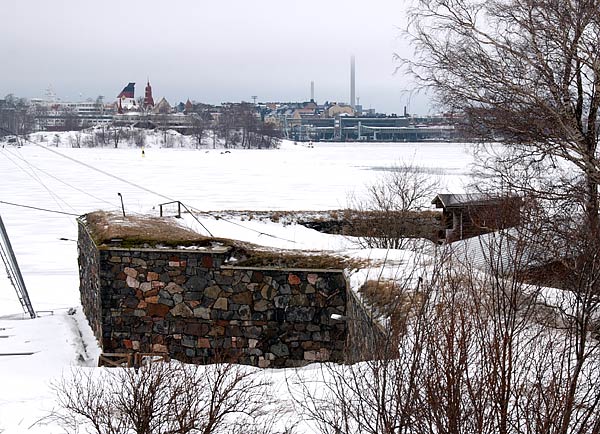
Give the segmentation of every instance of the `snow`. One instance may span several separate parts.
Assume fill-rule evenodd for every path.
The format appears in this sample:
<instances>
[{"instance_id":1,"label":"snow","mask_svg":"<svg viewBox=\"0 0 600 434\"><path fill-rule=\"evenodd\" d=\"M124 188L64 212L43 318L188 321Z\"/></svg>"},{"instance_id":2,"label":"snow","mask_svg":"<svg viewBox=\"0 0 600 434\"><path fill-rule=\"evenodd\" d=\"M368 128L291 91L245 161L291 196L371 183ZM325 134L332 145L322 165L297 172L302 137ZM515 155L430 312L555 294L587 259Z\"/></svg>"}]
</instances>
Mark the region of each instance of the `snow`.
<instances>
[{"instance_id":1,"label":"snow","mask_svg":"<svg viewBox=\"0 0 600 434\"><path fill-rule=\"evenodd\" d=\"M4 274L0 275L0 353L33 352L28 356L0 356L0 433L43 433L62 432L57 427L36 425L54 406L50 384L74 367L93 366L99 351L81 310L79 299L75 216L99 209L121 211L120 192L127 213L158 213L158 204L177 199L198 210L328 210L344 208L350 195L363 195L365 186L380 176L387 167L404 160L441 174L444 183L439 192L463 193L472 159L470 145L442 143L369 143L315 143L313 148L285 141L278 150L231 150L224 154L222 149L161 148L158 141L147 142L144 158L139 148L70 148L68 136L75 133L59 133L61 147L50 147L54 133L46 133L45 141L39 146L28 144L20 148L6 145L0 149L0 213L8 232L34 308L44 313L35 320L26 320L13 288ZM416 259L409 251L360 250L351 238L322 234L298 225L255 220L243 221L238 217L219 219L207 215L200 220L214 236L232 238L272 247L332 251L353 257L377 260L371 268L352 271L349 278L355 287L372 276L395 277L412 268ZM63 215L9 205L5 202L60 211L75 215ZM283 384L285 372L266 370L276 384ZM200 231L199 223L186 216L183 223Z\"/></svg>"}]
</instances>

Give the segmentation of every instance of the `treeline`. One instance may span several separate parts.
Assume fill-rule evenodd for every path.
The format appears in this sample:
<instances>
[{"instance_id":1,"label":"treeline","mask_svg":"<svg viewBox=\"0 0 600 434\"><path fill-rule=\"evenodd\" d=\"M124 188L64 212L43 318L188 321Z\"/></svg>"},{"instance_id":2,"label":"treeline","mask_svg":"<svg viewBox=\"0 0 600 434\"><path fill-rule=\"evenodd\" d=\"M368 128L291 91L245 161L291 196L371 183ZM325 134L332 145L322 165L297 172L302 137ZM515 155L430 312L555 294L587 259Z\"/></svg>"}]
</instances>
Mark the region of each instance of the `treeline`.
<instances>
[{"instance_id":1,"label":"treeline","mask_svg":"<svg viewBox=\"0 0 600 434\"><path fill-rule=\"evenodd\" d=\"M193 134L200 145L205 132L210 129L213 133L213 142L219 139L225 148L253 148L264 149L277 147L282 136L281 130L271 122L264 122L254 105L249 103L241 103L237 104L223 104L217 112L209 106L199 104L194 107L195 116L193 122Z\"/></svg>"},{"instance_id":2,"label":"treeline","mask_svg":"<svg viewBox=\"0 0 600 434\"><path fill-rule=\"evenodd\" d=\"M35 118L33 114L29 109L30 107L28 101L24 98L19 98L9 93L5 98L0 100L0 138L9 134L21 135L28 134L34 131L35 123Z\"/></svg>"},{"instance_id":3,"label":"treeline","mask_svg":"<svg viewBox=\"0 0 600 434\"><path fill-rule=\"evenodd\" d=\"M243 103L228 103L221 106L215 106L199 103L194 104L192 110L183 113L188 115L189 123L183 133L193 137L197 148L202 147L248 148L265 149L277 147L282 136L280 129L274 123L264 122L264 116L254 104ZM184 139L178 138L169 132L169 113L158 114L151 117L153 123L149 123L147 117L145 128L135 128L114 123L94 126L79 117L75 110L68 107L60 110L60 117L63 122L59 129L63 131L84 131L91 134L77 134L70 139L69 145L76 147L118 146L122 143L132 141L138 146L144 146L146 142L146 135L150 128L162 131L161 145L165 147L185 146ZM25 98L19 98L10 94L0 101L0 137L11 134L21 138L31 133L42 130L43 120L48 117L48 107L33 105ZM60 137L56 136L52 140L60 144Z\"/></svg>"}]
</instances>

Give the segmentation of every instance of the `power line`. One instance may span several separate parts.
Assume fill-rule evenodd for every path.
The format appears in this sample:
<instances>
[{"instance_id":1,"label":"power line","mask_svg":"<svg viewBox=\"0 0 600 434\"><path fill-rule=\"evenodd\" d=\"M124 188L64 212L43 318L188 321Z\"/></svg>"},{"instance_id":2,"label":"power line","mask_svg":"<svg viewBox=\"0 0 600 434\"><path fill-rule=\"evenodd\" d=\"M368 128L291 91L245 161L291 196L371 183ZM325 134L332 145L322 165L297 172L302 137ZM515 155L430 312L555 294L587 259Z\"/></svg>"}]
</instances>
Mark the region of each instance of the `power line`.
<instances>
[{"instance_id":1,"label":"power line","mask_svg":"<svg viewBox=\"0 0 600 434\"><path fill-rule=\"evenodd\" d=\"M30 139L24 138L24 140L40 148L53 153L83 166L112 178L116 179L124 183L152 194L160 197L169 201L176 201L176 200L164 195L151 190L145 187L127 180L118 176L105 171L94 166L61 153L55 150L32 141ZM1 126L0 129L6 132L6 133L15 135L15 133Z\"/></svg>"},{"instance_id":2,"label":"power line","mask_svg":"<svg viewBox=\"0 0 600 434\"><path fill-rule=\"evenodd\" d=\"M61 201L70 208L75 211L65 200L61 198L52 191L40 178L33 170L28 171L14 160L5 152L4 156L10 161L18 168L31 178L42 186L52 198L58 206L62 209L62 207L59 202L59 200ZM26 165L29 163L25 161Z\"/></svg>"},{"instance_id":3,"label":"power line","mask_svg":"<svg viewBox=\"0 0 600 434\"><path fill-rule=\"evenodd\" d=\"M48 151L56 154L62 157L84 166L90 169L105 175L106 176L116 179L124 183L157 196L170 201L174 201L176 200L167 196L149 189L145 187L110 173L86 163L78 160L74 158L70 157L50 148L41 145L30 141L32 143L36 146Z\"/></svg>"},{"instance_id":4,"label":"power line","mask_svg":"<svg viewBox=\"0 0 600 434\"><path fill-rule=\"evenodd\" d=\"M96 196L67 182L38 167L34 165L30 162L26 160L23 156L15 155L18 158L23 161L28 165L36 170L37 170L52 178L61 183L69 187L94 199L112 206L114 206L114 204L106 200Z\"/></svg>"},{"instance_id":5,"label":"power line","mask_svg":"<svg viewBox=\"0 0 600 434\"><path fill-rule=\"evenodd\" d=\"M39 144L27 138L22 138L26 141L40 148L53 153L95 171L134 187L172 202L176 202L178 201L167 196L120 177L112 174L89 164L68 156L48 147ZM296 241L287 239L251 228L224 218L220 217L219 218L226 222L243 228L249 231L255 232L262 235L288 242L295 243ZM193 210L199 213L203 213L213 217L209 212L197 210L193 207L189 207ZM9 134L16 135L15 133L1 126L0 129ZM210 232L202 223L198 221L203 228L210 234ZM193 216L193 213L189 213Z\"/></svg>"},{"instance_id":6,"label":"power line","mask_svg":"<svg viewBox=\"0 0 600 434\"><path fill-rule=\"evenodd\" d=\"M9 202L5 201L0 201L0 204L4 204L12 206L25 208L52 213L60 214L79 217L81 215L79 214L72 213L61 211L53 210L37 207Z\"/></svg>"},{"instance_id":7,"label":"power line","mask_svg":"<svg viewBox=\"0 0 600 434\"><path fill-rule=\"evenodd\" d=\"M193 208L191 209L200 214L205 214L220 220L222 220L233 225L241 227L249 231L257 233L260 235L264 235L272 238L296 244L298 242L291 240L274 235L254 229L233 221L227 219L221 216L212 216L210 212L201 211Z\"/></svg>"}]
</instances>

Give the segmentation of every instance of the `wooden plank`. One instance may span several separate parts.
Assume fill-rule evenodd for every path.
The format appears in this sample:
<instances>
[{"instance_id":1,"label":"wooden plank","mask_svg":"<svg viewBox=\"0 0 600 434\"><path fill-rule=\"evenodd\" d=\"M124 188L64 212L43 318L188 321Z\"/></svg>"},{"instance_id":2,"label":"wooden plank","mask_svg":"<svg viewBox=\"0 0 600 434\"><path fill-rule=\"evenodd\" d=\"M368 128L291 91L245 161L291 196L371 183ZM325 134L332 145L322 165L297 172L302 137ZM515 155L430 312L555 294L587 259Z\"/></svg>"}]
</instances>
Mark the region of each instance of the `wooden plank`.
<instances>
[{"instance_id":1,"label":"wooden plank","mask_svg":"<svg viewBox=\"0 0 600 434\"><path fill-rule=\"evenodd\" d=\"M164 362L169 362L170 358L168 354L164 353L102 353L99 357L98 366L117 367L139 367L149 363Z\"/></svg>"},{"instance_id":2,"label":"wooden plank","mask_svg":"<svg viewBox=\"0 0 600 434\"><path fill-rule=\"evenodd\" d=\"M117 367L132 367L132 353L102 353L99 357L98 366Z\"/></svg>"}]
</instances>

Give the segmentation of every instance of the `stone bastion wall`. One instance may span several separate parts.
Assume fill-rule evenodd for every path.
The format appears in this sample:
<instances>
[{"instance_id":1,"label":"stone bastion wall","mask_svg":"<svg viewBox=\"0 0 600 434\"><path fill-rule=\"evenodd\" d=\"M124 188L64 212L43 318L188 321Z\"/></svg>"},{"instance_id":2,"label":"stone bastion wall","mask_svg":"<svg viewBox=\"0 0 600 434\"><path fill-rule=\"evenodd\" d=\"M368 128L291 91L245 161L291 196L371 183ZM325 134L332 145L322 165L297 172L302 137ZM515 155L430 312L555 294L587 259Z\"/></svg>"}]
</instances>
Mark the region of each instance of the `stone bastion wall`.
<instances>
[{"instance_id":1,"label":"stone bastion wall","mask_svg":"<svg viewBox=\"0 0 600 434\"><path fill-rule=\"evenodd\" d=\"M348 288L343 270L319 270L243 267L228 265L229 247L194 249L158 249L97 246L83 223L79 220L79 238L78 242L81 298L84 311L104 353L162 353L182 361L202 364L225 360L262 367L283 367L298 366L317 361L343 362L358 358L356 348L364 346L364 336L352 336L347 320L331 319L332 314L344 315L362 308Z\"/></svg>"}]
</instances>

